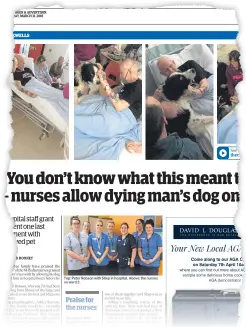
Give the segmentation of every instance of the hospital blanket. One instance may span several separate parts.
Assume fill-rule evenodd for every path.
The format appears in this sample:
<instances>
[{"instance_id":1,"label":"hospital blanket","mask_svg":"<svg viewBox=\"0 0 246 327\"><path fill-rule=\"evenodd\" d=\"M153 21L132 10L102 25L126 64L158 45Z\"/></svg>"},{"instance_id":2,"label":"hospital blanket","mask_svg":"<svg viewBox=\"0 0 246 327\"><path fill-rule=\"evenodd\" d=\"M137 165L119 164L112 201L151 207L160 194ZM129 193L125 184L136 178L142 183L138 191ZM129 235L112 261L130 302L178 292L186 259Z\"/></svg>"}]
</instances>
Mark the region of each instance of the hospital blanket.
<instances>
[{"instance_id":1,"label":"hospital blanket","mask_svg":"<svg viewBox=\"0 0 246 327\"><path fill-rule=\"evenodd\" d=\"M62 118L68 123L69 117L69 101L63 97L63 92L60 90L54 88L34 78L33 78L25 85L24 89L33 92L39 96L48 100L53 106Z\"/></svg>"},{"instance_id":2,"label":"hospital blanket","mask_svg":"<svg viewBox=\"0 0 246 327\"><path fill-rule=\"evenodd\" d=\"M218 138L218 144L237 144L238 125L238 121L235 110L234 112L233 110L232 114L230 114L220 121L217 128Z\"/></svg>"},{"instance_id":3,"label":"hospital blanket","mask_svg":"<svg viewBox=\"0 0 246 327\"><path fill-rule=\"evenodd\" d=\"M209 116L214 114L213 106L213 102L214 94L213 96L214 90L214 76L212 75L208 78L209 86L208 90L201 95L199 95L193 96L191 100L190 99L190 104L193 109L197 113L204 115Z\"/></svg>"},{"instance_id":4,"label":"hospital blanket","mask_svg":"<svg viewBox=\"0 0 246 327\"><path fill-rule=\"evenodd\" d=\"M137 122L130 109L126 109L121 112L116 112L113 106L109 101L109 99L98 95L85 97L82 102L75 106L74 127L75 138L74 143L74 151L75 159L80 160L102 160L106 159L111 160L118 160L121 152L128 141L141 141L141 122Z\"/></svg>"}]
</instances>

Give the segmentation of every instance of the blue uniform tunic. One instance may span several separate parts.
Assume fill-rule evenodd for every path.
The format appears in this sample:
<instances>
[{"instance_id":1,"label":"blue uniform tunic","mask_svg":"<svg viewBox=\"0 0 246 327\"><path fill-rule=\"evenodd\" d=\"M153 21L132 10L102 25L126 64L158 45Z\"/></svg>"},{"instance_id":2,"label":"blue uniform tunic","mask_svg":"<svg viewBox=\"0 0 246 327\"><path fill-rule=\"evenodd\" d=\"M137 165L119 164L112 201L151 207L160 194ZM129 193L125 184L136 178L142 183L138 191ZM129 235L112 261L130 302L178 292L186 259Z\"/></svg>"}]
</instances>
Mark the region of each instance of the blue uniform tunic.
<instances>
[{"instance_id":1,"label":"blue uniform tunic","mask_svg":"<svg viewBox=\"0 0 246 327\"><path fill-rule=\"evenodd\" d=\"M160 235L156 233L153 233L150 239L147 239L147 235L146 234L142 236L139 238L138 247L142 249L142 253L143 259L148 260L153 259L157 252L159 247L162 247L162 239ZM141 266L152 267L159 267L160 263L160 255L155 261L150 264L146 264L140 260L140 264Z\"/></svg>"},{"instance_id":2,"label":"blue uniform tunic","mask_svg":"<svg viewBox=\"0 0 246 327\"><path fill-rule=\"evenodd\" d=\"M109 248L110 246L108 238L108 236L102 232L100 238L97 238L96 233L93 233L89 235L88 239L88 243L89 247L91 247L94 253L97 258L101 258L103 254L107 247ZM109 262L107 255L99 265L91 255L89 263L91 265L102 266L106 266Z\"/></svg>"}]
</instances>

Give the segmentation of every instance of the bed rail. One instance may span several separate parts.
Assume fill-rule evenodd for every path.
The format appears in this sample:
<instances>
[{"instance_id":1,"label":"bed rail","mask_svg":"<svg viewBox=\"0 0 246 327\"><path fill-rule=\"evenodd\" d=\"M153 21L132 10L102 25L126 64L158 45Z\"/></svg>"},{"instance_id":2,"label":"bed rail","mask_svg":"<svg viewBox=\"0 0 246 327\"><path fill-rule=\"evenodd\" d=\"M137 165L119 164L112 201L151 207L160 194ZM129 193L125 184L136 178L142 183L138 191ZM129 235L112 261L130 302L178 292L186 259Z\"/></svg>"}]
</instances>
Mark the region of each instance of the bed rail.
<instances>
[{"instance_id":1,"label":"bed rail","mask_svg":"<svg viewBox=\"0 0 246 327\"><path fill-rule=\"evenodd\" d=\"M53 133L55 129L55 128L43 115L39 114L33 105L26 102L19 97L15 94L13 94L12 99L12 103L14 108L18 109L24 113L28 119L29 119L39 127L43 130L39 138L41 140L49 136L49 134Z\"/></svg>"}]
</instances>

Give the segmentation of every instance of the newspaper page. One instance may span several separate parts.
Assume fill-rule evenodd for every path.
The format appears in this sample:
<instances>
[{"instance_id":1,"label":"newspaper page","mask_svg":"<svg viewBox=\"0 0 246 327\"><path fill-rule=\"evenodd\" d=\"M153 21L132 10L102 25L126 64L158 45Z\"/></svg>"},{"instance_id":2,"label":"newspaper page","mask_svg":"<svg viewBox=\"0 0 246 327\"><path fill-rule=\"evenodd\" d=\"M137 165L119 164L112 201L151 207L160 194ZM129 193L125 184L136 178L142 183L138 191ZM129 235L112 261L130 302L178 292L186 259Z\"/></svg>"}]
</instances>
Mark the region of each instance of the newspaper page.
<instances>
[{"instance_id":1,"label":"newspaper page","mask_svg":"<svg viewBox=\"0 0 246 327\"><path fill-rule=\"evenodd\" d=\"M13 67L8 83L12 91L13 146L10 154L11 160L7 177L6 204L14 223L13 231L18 248L12 274L12 285L9 295L6 318L10 324L21 325L45 324L99 326L121 325L190 326L235 326L239 320L240 290L244 273L240 238L233 221L240 197L238 188L239 178L237 168L239 157L237 146L238 124L236 111L239 100L237 85L244 78L240 62L240 49L236 41L239 31L235 11L207 7L169 7L146 9L66 9L56 6L49 8L22 9L14 12L14 36Z\"/></svg>"}]
</instances>

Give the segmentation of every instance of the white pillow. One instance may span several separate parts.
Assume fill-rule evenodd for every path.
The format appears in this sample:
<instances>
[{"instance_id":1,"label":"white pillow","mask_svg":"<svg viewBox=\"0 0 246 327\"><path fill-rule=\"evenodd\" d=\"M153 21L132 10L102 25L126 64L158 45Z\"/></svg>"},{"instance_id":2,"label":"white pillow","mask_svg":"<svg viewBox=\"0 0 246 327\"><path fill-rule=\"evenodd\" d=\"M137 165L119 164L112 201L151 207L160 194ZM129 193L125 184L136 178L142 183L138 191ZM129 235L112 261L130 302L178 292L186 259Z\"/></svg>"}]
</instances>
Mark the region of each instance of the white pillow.
<instances>
[{"instance_id":1,"label":"white pillow","mask_svg":"<svg viewBox=\"0 0 246 327\"><path fill-rule=\"evenodd\" d=\"M29 57L24 57L25 59L25 67L26 67L32 70L33 74L34 72L34 62L33 58Z\"/></svg>"},{"instance_id":2,"label":"white pillow","mask_svg":"<svg viewBox=\"0 0 246 327\"><path fill-rule=\"evenodd\" d=\"M207 71L213 74L213 69L214 65L213 60L214 55L213 54L209 47L205 44L193 44L184 48L179 54L183 63L187 61L188 60L193 60L195 61L202 67Z\"/></svg>"},{"instance_id":3,"label":"white pillow","mask_svg":"<svg viewBox=\"0 0 246 327\"><path fill-rule=\"evenodd\" d=\"M160 74L159 70L157 66L157 62L160 57L166 57L170 58L170 59L174 60L177 67L181 65L182 63L181 59L180 58L179 54L175 54L171 55L162 55L158 58L157 58L153 60L148 63L153 77L155 81L158 86L165 83L166 77Z\"/></svg>"},{"instance_id":4,"label":"white pillow","mask_svg":"<svg viewBox=\"0 0 246 327\"><path fill-rule=\"evenodd\" d=\"M157 66L157 62L160 57L168 57L175 61L177 67L178 67L183 64L188 60L192 60L196 61L199 65L209 72L213 74L213 54L210 49L206 44L193 44L187 46L181 51L177 54L168 55L163 55L149 62L148 63L149 66L154 79L157 85L158 86L165 83L166 77L160 74Z\"/></svg>"}]
</instances>

